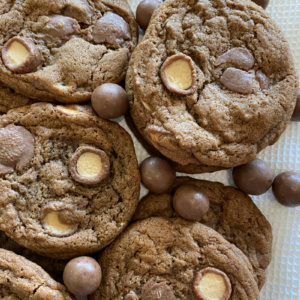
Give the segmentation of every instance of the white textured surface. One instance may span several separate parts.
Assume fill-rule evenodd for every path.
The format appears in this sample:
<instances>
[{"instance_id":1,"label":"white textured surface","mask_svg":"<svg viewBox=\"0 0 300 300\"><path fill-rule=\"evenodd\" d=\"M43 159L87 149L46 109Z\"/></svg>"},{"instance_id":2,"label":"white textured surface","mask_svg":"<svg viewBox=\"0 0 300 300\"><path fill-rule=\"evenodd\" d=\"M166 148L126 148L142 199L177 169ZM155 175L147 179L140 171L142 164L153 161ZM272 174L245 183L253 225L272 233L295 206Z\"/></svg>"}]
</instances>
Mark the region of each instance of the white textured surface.
<instances>
[{"instance_id":1,"label":"white textured surface","mask_svg":"<svg viewBox=\"0 0 300 300\"><path fill-rule=\"evenodd\" d=\"M273 256L272 261L267 270L267 281L260 294L262 300L300 300L300 207L296 208L287 208L278 204L270 190L266 194L252 198L262 211L273 227ZM287 170L292 170L300 172L300 123L292 122L276 144L263 150L258 157L269 163L277 174ZM290 45L293 55L298 73L300 75L300 0L270 0L270 3L266 11L271 15L285 34ZM219 181L228 185L233 185L230 171L221 171L209 174L195 175L194 177L214 181ZM148 156L146 152L136 139L133 136L137 155L140 162ZM134 12L140 0L128 0L131 5ZM130 132L123 119L118 122ZM147 192L142 187L142 196Z\"/></svg>"}]
</instances>

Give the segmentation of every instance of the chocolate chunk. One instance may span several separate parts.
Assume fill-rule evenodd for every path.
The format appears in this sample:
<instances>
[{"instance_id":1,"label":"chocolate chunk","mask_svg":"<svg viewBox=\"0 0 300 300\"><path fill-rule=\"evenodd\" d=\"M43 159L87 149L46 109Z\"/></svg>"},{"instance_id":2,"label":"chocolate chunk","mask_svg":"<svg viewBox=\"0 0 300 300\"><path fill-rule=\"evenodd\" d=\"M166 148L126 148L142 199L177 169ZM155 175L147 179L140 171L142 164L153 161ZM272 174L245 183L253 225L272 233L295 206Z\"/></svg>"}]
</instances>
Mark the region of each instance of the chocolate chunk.
<instances>
[{"instance_id":1,"label":"chocolate chunk","mask_svg":"<svg viewBox=\"0 0 300 300\"><path fill-rule=\"evenodd\" d=\"M226 69L222 76L221 75L220 81L226 88L234 92L240 93L243 94L250 94L252 91L253 87L254 75L238 69L233 68L229 68L227 69Z\"/></svg>"},{"instance_id":2,"label":"chocolate chunk","mask_svg":"<svg viewBox=\"0 0 300 300\"><path fill-rule=\"evenodd\" d=\"M248 194L255 195L260 195L266 192L271 186L273 182L275 175L273 171L269 165L260 159L254 159L254 160L246 164L241 165L233 168L232 176L235 183L242 191Z\"/></svg>"},{"instance_id":3,"label":"chocolate chunk","mask_svg":"<svg viewBox=\"0 0 300 300\"><path fill-rule=\"evenodd\" d=\"M69 168L72 178L76 181L80 183L93 185L97 184L105 179L109 175L110 169L110 162L108 157L106 153L99 149L89 146L80 146L76 151L70 161Z\"/></svg>"},{"instance_id":4,"label":"chocolate chunk","mask_svg":"<svg viewBox=\"0 0 300 300\"><path fill-rule=\"evenodd\" d=\"M74 19L69 17L58 15L54 15L56 16L49 17L49 21L46 26L42 29L42 32L50 35L54 37L55 38L59 38L63 40L65 40L69 39L72 35L77 34L80 32L80 27L76 19Z\"/></svg>"},{"instance_id":5,"label":"chocolate chunk","mask_svg":"<svg viewBox=\"0 0 300 300\"><path fill-rule=\"evenodd\" d=\"M106 119L110 119L117 118L121 116L128 110L129 104L128 97L126 91L122 87L117 84L111 83L106 83L97 87L93 92L91 98L92 102L92 106L99 116Z\"/></svg>"},{"instance_id":6,"label":"chocolate chunk","mask_svg":"<svg viewBox=\"0 0 300 300\"><path fill-rule=\"evenodd\" d=\"M291 119L293 121L300 121L300 90L299 88L298 92L296 105Z\"/></svg>"},{"instance_id":7,"label":"chocolate chunk","mask_svg":"<svg viewBox=\"0 0 300 300\"><path fill-rule=\"evenodd\" d=\"M231 284L229 279L227 275L219 269L209 267L197 272L194 283L194 290L196 295L199 300L213 300L217 299L222 300L229 300L232 290Z\"/></svg>"},{"instance_id":8,"label":"chocolate chunk","mask_svg":"<svg viewBox=\"0 0 300 300\"><path fill-rule=\"evenodd\" d=\"M210 203L207 195L201 188L191 184L183 184L177 188L174 194L173 199L173 206L176 212L182 217L186 219L196 221L200 221L203 216L209 211Z\"/></svg>"},{"instance_id":9,"label":"chocolate chunk","mask_svg":"<svg viewBox=\"0 0 300 300\"><path fill-rule=\"evenodd\" d=\"M0 129L0 175L8 174L13 173L15 166L18 171L22 171L27 165L31 160L34 155L34 140L30 132L23 127L19 126L12 125L8 125L7 127Z\"/></svg>"},{"instance_id":10,"label":"chocolate chunk","mask_svg":"<svg viewBox=\"0 0 300 300\"><path fill-rule=\"evenodd\" d=\"M140 27L144 30L148 29L147 28L152 15L155 9L160 3L159 1L155 0L142 0L137 7L136 12L136 19Z\"/></svg>"},{"instance_id":11,"label":"chocolate chunk","mask_svg":"<svg viewBox=\"0 0 300 300\"><path fill-rule=\"evenodd\" d=\"M253 2L262 7L265 9L266 9L269 3L269 0L252 0Z\"/></svg>"},{"instance_id":12,"label":"chocolate chunk","mask_svg":"<svg viewBox=\"0 0 300 300\"><path fill-rule=\"evenodd\" d=\"M148 280L144 286L143 286L141 294L141 300L176 300L176 298L170 286L165 283L167 282L155 282L154 278L153 278L149 280Z\"/></svg>"},{"instance_id":13,"label":"chocolate chunk","mask_svg":"<svg viewBox=\"0 0 300 300\"><path fill-rule=\"evenodd\" d=\"M259 82L260 86L261 89L264 90L268 89L269 85L269 81L267 77L262 71L258 70L256 73L256 75L255 79Z\"/></svg>"},{"instance_id":14,"label":"chocolate chunk","mask_svg":"<svg viewBox=\"0 0 300 300\"><path fill-rule=\"evenodd\" d=\"M173 187L176 177L176 173L175 171L169 162L161 158L157 157L149 157L143 161L140 168L141 176L142 183L151 191L155 193L163 193L169 191Z\"/></svg>"},{"instance_id":15,"label":"chocolate chunk","mask_svg":"<svg viewBox=\"0 0 300 300\"><path fill-rule=\"evenodd\" d=\"M292 171L288 171L286 172L280 173L280 174L276 176L272 186L272 190L275 197L279 203L285 206L292 207L300 206L300 174Z\"/></svg>"},{"instance_id":16,"label":"chocolate chunk","mask_svg":"<svg viewBox=\"0 0 300 300\"><path fill-rule=\"evenodd\" d=\"M196 84L196 72L193 60L188 56L181 53L178 53L166 59L161 68L161 78L164 84L169 91L180 94L185 95L191 94L195 92Z\"/></svg>"},{"instance_id":17,"label":"chocolate chunk","mask_svg":"<svg viewBox=\"0 0 300 300\"><path fill-rule=\"evenodd\" d=\"M20 74L32 72L36 70L40 66L42 62L42 57L39 50L32 40L21 37L13 37L6 43L2 49L2 58L5 65L9 70L15 73L20 73Z\"/></svg>"},{"instance_id":18,"label":"chocolate chunk","mask_svg":"<svg viewBox=\"0 0 300 300\"><path fill-rule=\"evenodd\" d=\"M63 274L63 280L65 285L69 291L77 296L85 296L90 294L94 292L99 286L101 282L102 278L102 274L100 266L96 260L90 257L86 256L81 256L83 257L78 257L71 260L65 267Z\"/></svg>"},{"instance_id":19,"label":"chocolate chunk","mask_svg":"<svg viewBox=\"0 0 300 300\"><path fill-rule=\"evenodd\" d=\"M249 70L253 67L255 61L253 56L248 49L244 48L232 48L217 58L215 65L218 66L225 63L229 63L235 67L241 69L248 71Z\"/></svg>"},{"instance_id":20,"label":"chocolate chunk","mask_svg":"<svg viewBox=\"0 0 300 300\"><path fill-rule=\"evenodd\" d=\"M111 12L109 12L99 19L93 29L92 36L94 42L98 44L102 43L106 43L110 44L114 46L118 46L126 40L131 40L131 35L130 28L127 22L123 18L116 14Z\"/></svg>"}]
</instances>

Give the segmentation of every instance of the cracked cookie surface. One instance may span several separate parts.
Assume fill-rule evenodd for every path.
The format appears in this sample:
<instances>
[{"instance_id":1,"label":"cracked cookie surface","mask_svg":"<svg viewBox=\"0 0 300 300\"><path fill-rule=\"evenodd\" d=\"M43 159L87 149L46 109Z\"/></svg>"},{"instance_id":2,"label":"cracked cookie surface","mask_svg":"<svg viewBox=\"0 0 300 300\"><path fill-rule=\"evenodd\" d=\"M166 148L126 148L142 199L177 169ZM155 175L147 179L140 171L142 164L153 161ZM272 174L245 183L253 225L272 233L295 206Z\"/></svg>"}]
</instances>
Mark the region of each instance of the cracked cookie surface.
<instances>
[{"instance_id":1,"label":"cracked cookie surface","mask_svg":"<svg viewBox=\"0 0 300 300\"><path fill-rule=\"evenodd\" d=\"M75 297L70 294L63 285L60 284L55 281L39 266L21 256L17 255L10 251L2 249L0 249L0 279L1 283L0 294L1 299L10 299L15 300L20 299L24 300L29 299L40 299L75 300Z\"/></svg>"},{"instance_id":2,"label":"cracked cookie surface","mask_svg":"<svg viewBox=\"0 0 300 300\"><path fill-rule=\"evenodd\" d=\"M1 145L0 158L0 185L2 192L0 198L0 229L19 244L42 255L62 259L95 252L106 246L126 227L134 212L139 201L140 177L137 161L131 138L117 123L112 122L101 119L94 115L90 107L74 105L70 106L56 106L44 103L37 103L30 106L14 110L1 117L0 127L0 135L7 144ZM77 181L72 176L70 170L70 161L75 158L79 162L75 171L81 174L85 181ZM96 183L92 181L104 167L107 172L107 176ZM78 155L77 149L87 149L82 155ZM25 161L20 168L20 161L25 155ZM92 151L100 152L102 156L98 156ZM11 142L11 148L5 147Z\"/></svg>"},{"instance_id":3,"label":"cracked cookie surface","mask_svg":"<svg viewBox=\"0 0 300 300\"><path fill-rule=\"evenodd\" d=\"M219 234L205 225L195 222L189 222L179 218L168 219L162 218L150 218L134 223L100 254L99 262L103 271L102 283L97 291L89 297L90 300L99 299L162 299L166 300L187 299L200 300L194 290L195 278L200 271L208 267L215 268L225 273L231 282L232 292L229 299L243 300L250 299L259 299L259 292L249 262L242 252L232 244L228 242Z\"/></svg>"},{"instance_id":4,"label":"cracked cookie surface","mask_svg":"<svg viewBox=\"0 0 300 300\"><path fill-rule=\"evenodd\" d=\"M289 121L296 102L298 81L289 47L281 31L262 8L250 1L232 0L216 0L208 1L186 0L178 2L170 0L164 2L154 13L142 43L138 45L132 56L126 78L126 85L130 100L130 109L131 115L138 129L145 138L164 155L180 165L230 167L245 163L255 158L258 152L277 141ZM196 72L196 91L188 96L168 90L161 78L161 69L167 59L180 53L192 58Z\"/></svg>"},{"instance_id":5,"label":"cracked cookie surface","mask_svg":"<svg viewBox=\"0 0 300 300\"><path fill-rule=\"evenodd\" d=\"M140 201L132 221L136 221L153 216L158 216L171 218L179 216L174 209L172 203L174 193L178 187L187 184L199 187L208 197L210 204L210 208L200 221L203 224L212 228L222 235L225 239L239 248L248 258L253 268L255 278L258 284L259 289L263 288L266 278L266 269L271 261L272 251L272 229L270 224L248 195L233 187L225 186L220 183L194 179L187 177L178 177L171 192L157 195L151 192Z\"/></svg>"},{"instance_id":6,"label":"cracked cookie surface","mask_svg":"<svg viewBox=\"0 0 300 300\"><path fill-rule=\"evenodd\" d=\"M101 1L79 0L59 0L50 2L43 0L0 1L0 47L2 51L2 60L0 60L0 77L4 84L27 96L38 100L51 102L55 100L66 103L77 103L89 100L92 92L97 86L107 82L117 83L124 79L130 55L137 43L138 32L137 25L130 7L126 0L105 0Z\"/></svg>"}]
</instances>

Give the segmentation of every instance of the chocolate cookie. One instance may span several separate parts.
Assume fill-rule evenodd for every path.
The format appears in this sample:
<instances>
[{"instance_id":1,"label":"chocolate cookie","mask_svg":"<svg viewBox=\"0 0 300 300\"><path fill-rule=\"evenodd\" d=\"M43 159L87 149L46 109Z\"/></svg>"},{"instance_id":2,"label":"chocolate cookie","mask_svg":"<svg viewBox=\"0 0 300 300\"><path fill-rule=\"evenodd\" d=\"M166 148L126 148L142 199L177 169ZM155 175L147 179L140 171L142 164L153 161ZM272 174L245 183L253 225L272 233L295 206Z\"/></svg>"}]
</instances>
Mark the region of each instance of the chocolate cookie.
<instances>
[{"instance_id":1,"label":"chocolate cookie","mask_svg":"<svg viewBox=\"0 0 300 300\"><path fill-rule=\"evenodd\" d=\"M140 175L131 137L117 123L104 120L95 116L89 106L56 106L44 103L36 103L29 107L12 110L1 118L0 125L1 145L0 150L0 188L2 192L0 196L0 229L19 244L42 255L59 259L63 259L98 251L109 243L126 227L134 212L138 203L140 186Z\"/></svg>"},{"instance_id":2,"label":"chocolate cookie","mask_svg":"<svg viewBox=\"0 0 300 300\"><path fill-rule=\"evenodd\" d=\"M59 0L50 2L43 0L24 0L9 2L0 7L0 44L2 56L0 63L0 79L8 86L25 95L34 99L53 102L54 99L65 103L83 102L90 99L92 91L98 86L107 82L120 82L125 76L130 55L137 43L138 33L137 25L132 11L126 0L93 1L89 0Z\"/></svg>"},{"instance_id":3,"label":"chocolate cookie","mask_svg":"<svg viewBox=\"0 0 300 300\"><path fill-rule=\"evenodd\" d=\"M52 259L48 257L42 256L30 250L25 248L18 244L13 240L8 237L3 231L0 231L0 248L12 251L16 254L20 255L42 267L52 278L59 282L62 282L62 278L63 272L65 267L69 260L62 260Z\"/></svg>"},{"instance_id":4,"label":"chocolate cookie","mask_svg":"<svg viewBox=\"0 0 300 300\"><path fill-rule=\"evenodd\" d=\"M276 142L290 120L296 101L298 82L291 53L285 38L278 27L262 8L249 0L213 0L209 1L185 0L183 1L166 1L155 11L143 40L134 52L127 75L126 84L130 100L130 109L131 115L138 129L145 138L164 155L179 164L200 166L204 165L227 168L245 163L254 159L259 151Z\"/></svg>"},{"instance_id":5,"label":"chocolate cookie","mask_svg":"<svg viewBox=\"0 0 300 300\"><path fill-rule=\"evenodd\" d=\"M210 228L199 223L186 221L180 218L167 219L163 218L150 218L134 223L100 254L99 262L103 271L101 284L98 290L88 298L92 300L109 299L173 300L180 299L231 299L242 300L259 299L259 292L251 271L246 262L246 258L241 251L232 244L228 242L219 234ZM211 291L211 297L201 297L206 295L207 289ZM207 273L206 280L202 280Z\"/></svg>"},{"instance_id":6,"label":"chocolate cookie","mask_svg":"<svg viewBox=\"0 0 300 300\"><path fill-rule=\"evenodd\" d=\"M1 299L20 299L24 300L29 299L53 299L62 300L67 299L70 300L76 298L70 294L63 285L60 284L55 281L40 267L34 263L8 250L0 249L0 279L1 283L0 294Z\"/></svg>"},{"instance_id":7,"label":"chocolate cookie","mask_svg":"<svg viewBox=\"0 0 300 300\"><path fill-rule=\"evenodd\" d=\"M266 278L266 269L271 261L272 249L272 229L270 224L253 202L249 196L236 188L224 185L220 183L194 179L187 177L178 177L171 193L166 193L158 195L150 193L140 201L136 212L132 220L135 221L153 216L174 217L178 217L178 213L174 209L172 204L174 192L180 187L186 185L190 185L198 187L207 195L210 205L208 212L204 214L200 222L212 228L222 235L227 240L242 250L249 260L253 267L255 277L260 290L263 286ZM191 215L194 211L186 212ZM183 200L187 202L188 198ZM189 193L185 192L186 196Z\"/></svg>"},{"instance_id":8,"label":"chocolate cookie","mask_svg":"<svg viewBox=\"0 0 300 300\"><path fill-rule=\"evenodd\" d=\"M33 103L33 101L27 97L14 92L14 91L8 88L3 86L0 83L0 115L5 113L12 109L29 105Z\"/></svg>"}]
</instances>

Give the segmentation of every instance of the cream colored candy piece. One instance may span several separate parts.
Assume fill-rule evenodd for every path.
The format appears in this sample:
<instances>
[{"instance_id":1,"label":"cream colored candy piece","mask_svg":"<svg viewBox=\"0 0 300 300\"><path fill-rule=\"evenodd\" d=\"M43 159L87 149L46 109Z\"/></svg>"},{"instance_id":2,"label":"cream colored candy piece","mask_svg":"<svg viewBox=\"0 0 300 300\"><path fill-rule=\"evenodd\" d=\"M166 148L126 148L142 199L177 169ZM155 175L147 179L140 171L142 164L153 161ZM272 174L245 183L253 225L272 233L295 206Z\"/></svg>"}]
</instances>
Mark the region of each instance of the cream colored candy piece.
<instances>
[{"instance_id":1,"label":"cream colored candy piece","mask_svg":"<svg viewBox=\"0 0 300 300\"><path fill-rule=\"evenodd\" d=\"M94 177L98 175L101 172L102 168L102 161L100 156L94 153L90 152L86 152L81 155L80 156L77 161L77 171L79 175L86 177Z\"/></svg>"},{"instance_id":2,"label":"cream colored candy piece","mask_svg":"<svg viewBox=\"0 0 300 300\"><path fill-rule=\"evenodd\" d=\"M10 46L7 51L7 55L10 62L14 65L16 65L24 63L29 56L29 51L20 43L16 41L14 41Z\"/></svg>"},{"instance_id":3,"label":"cream colored candy piece","mask_svg":"<svg viewBox=\"0 0 300 300\"><path fill-rule=\"evenodd\" d=\"M57 106L57 107L60 111L69 115L78 114L86 114L85 112L76 110L61 106Z\"/></svg>"},{"instance_id":4,"label":"cream colored candy piece","mask_svg":"<svg viewBox=\"0 0 300 300\"><path fill-rule=\"evenodd\" d=\"M190 88L191 87L193 83L192 78L192 71L189 62L183 59L178 59L168 65L165 70L165 74L168 80L170 86L175 87L179 89L185 90Z\"/></svg>"},{"instance_id":5,"label":"cream colored candy piece","mask_svg":"<svg viewBox=\"0 0 300 300\"><path fill-rule=\"evenodd\" d=\"M44 222L45 224L53 233L58 234L64 234L69 232L74 229L72 225L65 224L60 221L58 215L59 217L59 213L55 211L51 211L47 213L44 219Z\"/></svg>"},{"instance_id":6,"label":"cream colored candy piece","mask_svg":"<svg viewBox=\"0 0 300 300\"><path fill-rule=\"evenodd\" d=\"M218 300L222 298L226 291L226 284L225 284L223 276L211 272L209 273L205 273L200 282L199 287L202 293L207 299L212 300Z\"/></svg>"}]
</instances>

